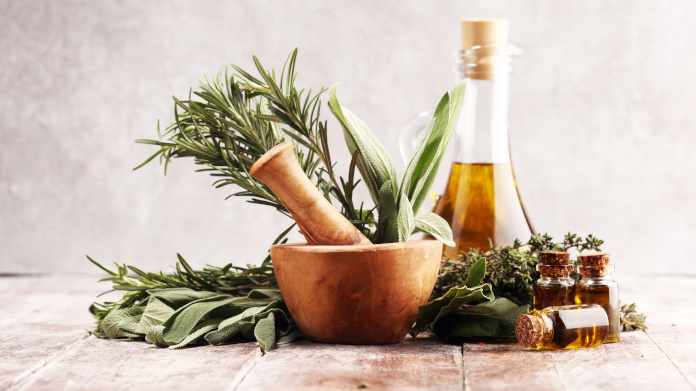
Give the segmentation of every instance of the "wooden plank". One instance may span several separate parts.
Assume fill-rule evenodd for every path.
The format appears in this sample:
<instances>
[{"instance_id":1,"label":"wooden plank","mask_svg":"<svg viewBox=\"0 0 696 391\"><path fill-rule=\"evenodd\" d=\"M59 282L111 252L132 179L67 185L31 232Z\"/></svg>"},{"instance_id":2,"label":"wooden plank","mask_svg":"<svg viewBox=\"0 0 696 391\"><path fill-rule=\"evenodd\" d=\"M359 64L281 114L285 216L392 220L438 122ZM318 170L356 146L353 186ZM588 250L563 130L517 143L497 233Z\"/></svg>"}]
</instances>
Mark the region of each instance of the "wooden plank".
<instances>
[{"instance_id":1,"label":"wooden plank","mask_svg":"<svg viewBox=\"0 0 696 391\"><path fill-rule=\"evenodd\" d=\"M106 340L89 337L40 369L31 377L20 382L13 390L53 390L57 389L86 390L123 390L146 389L150 391L183 389L200 390L226 389L232 386L236 374L244 369L245 364L253 360L257 351L256 343L214 346L205 346L176 350L162 349L140 341Z\"/></svg>"},{"instance_id":2,"label":"wooden plank","mask_svg":"<svg viewBox=\"0 0 696 391\"><path fill-rule=\"evenodd\" d=\"M536 391L557 390L564 388L561 378L556 369L554 361L548 351L530 351L524 350L516 344L467 344L463 345L464 378L466 390L501 390L513 388L518 389L532 389Z\"/></svg>"},{"instance_id":3,"label":"wooden plank","mask_svg":"<svg viewBox=\"0 0 696 391\"><path fill-rule=\"evenodd\" d=\"M408 338L398 344L388 345L358 346L323 344L306 341L285 345L267 353L241 382L237 390L285 389L290 390L337 389L356 390L361 381L367 382L372 389L427 390L459 390L463 388L463 377L460 347L455 345L446 345L434 338L427 336L414 339Z\"/></svg>"},{"instance_id":4,"label":"wooden plank","mask_svg":"<svg viewBox=\"0 0 696 391\"><path fill-rule=\"evenodd\" d=\"M652 342L646 333L640 332L622 333L620 343L606 344L594 349L586 349L570 351L555 351L550 353L567 390L590 390L617 389L657 390L661 389L680 390L693 389L690 385L659 347Z\"/></svg>"},{"instance_id":5,"label":"wooden plank","mask_svg":"<svg viewBox=\"0 0 696 391\"><path fill-rule=\"evenodd\" d=\"M0 278L0 348L0 390L4 389L23 378L27 377L68 347L88 336L85 329L93 326L93 320L87 309L99 290L109 288L96 286L96 277L63 276L57 277L38 276L40 277L4 277Z\"/></svg>"}]
</instances>

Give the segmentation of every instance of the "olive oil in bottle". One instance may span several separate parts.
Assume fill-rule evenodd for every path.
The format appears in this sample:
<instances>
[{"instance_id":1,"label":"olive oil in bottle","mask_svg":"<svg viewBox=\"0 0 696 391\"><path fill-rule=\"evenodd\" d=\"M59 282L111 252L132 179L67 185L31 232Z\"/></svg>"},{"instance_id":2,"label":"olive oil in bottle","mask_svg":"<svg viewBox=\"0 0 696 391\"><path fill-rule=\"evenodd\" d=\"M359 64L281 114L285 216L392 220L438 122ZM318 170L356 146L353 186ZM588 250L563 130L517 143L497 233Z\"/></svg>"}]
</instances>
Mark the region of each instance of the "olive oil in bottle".
<instances>
[{"instance_id":1,"label":"olive oil in bottle","mask_svg":"<svg viewBox=\"0 0 696 391\"><path fill-rule=\"evenodd\" d=\"M602 306L606 312L609 320L609 332L605 343L619 342L620 338L620 314L618 285L611 275L614 270L614 266L610 264L610 253L598 253L596 254L582 255L579 257L582 264L578 269L582 277L577 284L576 289L575 302L579 304L596 304Z\"/></svg>"},{"instance_id":2,"label":"olive oil in bottle","mask_svg":"<svg viewBox=\"0 0 696 391\"><path fill-rule=\"evenodd\" d=\"M516 238L529 236L531 232L528 221L515 184L515 180L511 163L467 163L455 162L452 166L447 186L443 195L438 200L432 212L443 217L451 226L456 247L447 247L446 252L454 258L460 251L475 248L487 250L489 246L489 239L495 244L512 244Z\"/></svg>"},{"instance_id":3,"label":"olive oil in bottle","mask_svg":"<svg viewBox=\"0 0 696 391\"><path fill-rule=\"evenodd\" d=\"M455 259L461 252L473 249L488 250L491 245L512 245L516 238L528 238L533 232L519 197L511 160L508 124L508 105L513 58L522 54L520 49L508 43L509 21L500 19L484 20L461 20L462 50L455 53L455 72L457 80L468 79L460 117L457 122L454 143L453 162L447 186L432 211L444 218L452 228L455 247L445 247L445 254ZM403 131L400 143L405 160L411 156L421 133L429 123L431 115L423 113Z\"/></svg>"},{"instance_id":4,"label":"olive oil in bottle","mask_svg":"<svg viewBox=\"0 0 696 391\"><path fill-rule=\"evenodd\" d=\"M569 265L570 253L564 252L541 252L540 257L541 263L537 265L537 269L540 273L540 278L534 282L533 287L534 294L533 299L533 308L536 310L541 310L547 307L573 304L575 297L575 282L570 276L573 266Z\"/></svg>"},{"instance_id":5,"label":"olive oil in bottle","mask_svg":"<svg viewBox=\"0 0 696 391\"><path fill-rule=\"evenodd\" d=\"M536 310L527 315L520 315L516 321L515 330L518 341L523 347L538 350L542 349L553 350L578 349L596 347L606 340L609 328L607 315L600 305L589 305L575 305L548 307L540 311Z\"/></svg>"}]
</instances>

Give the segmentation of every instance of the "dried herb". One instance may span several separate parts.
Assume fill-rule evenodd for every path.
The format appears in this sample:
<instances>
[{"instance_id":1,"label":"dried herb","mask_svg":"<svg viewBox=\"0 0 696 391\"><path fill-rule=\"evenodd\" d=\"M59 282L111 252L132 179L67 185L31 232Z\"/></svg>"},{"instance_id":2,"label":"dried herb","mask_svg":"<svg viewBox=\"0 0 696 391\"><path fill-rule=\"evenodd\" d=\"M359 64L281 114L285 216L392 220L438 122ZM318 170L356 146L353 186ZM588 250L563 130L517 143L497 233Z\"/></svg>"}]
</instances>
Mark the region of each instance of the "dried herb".
<instances>
[{"instance_id":1,"label":"dried herb","mask_svg":"<svg viewBox=\"0 0 696 391\"><path fill-rule=\"evenodd\" d=\"M636 311L636 303L621 305L620 314L621 323L623 331L646 330L647 326L645 325L646 317L645 315Z\"/></svg>"}]
</instances>

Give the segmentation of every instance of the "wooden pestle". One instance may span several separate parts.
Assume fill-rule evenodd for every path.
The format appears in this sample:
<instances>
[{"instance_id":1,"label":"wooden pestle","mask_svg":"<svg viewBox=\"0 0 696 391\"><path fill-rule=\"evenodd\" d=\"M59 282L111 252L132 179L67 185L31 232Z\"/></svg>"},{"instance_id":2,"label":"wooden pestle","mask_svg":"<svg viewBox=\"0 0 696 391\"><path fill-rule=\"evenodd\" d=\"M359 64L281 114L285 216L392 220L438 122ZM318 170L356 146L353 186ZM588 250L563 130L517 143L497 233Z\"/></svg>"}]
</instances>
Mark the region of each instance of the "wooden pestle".
<instances>
[{"instance_id":1,"label":"wooden pestle","mask_svg":"<svg viewBox=\"0 0 696 391\"><path fill-rule=\"evenodd\" d=\"M272 190L290 213L310 245L363 245L372 244L361 232L332 206L317 189L304 172L298 162L291 142L284 142L274 147L257 160L250 170L250 175L261 181Z\"/></svg>"}]
</instances>

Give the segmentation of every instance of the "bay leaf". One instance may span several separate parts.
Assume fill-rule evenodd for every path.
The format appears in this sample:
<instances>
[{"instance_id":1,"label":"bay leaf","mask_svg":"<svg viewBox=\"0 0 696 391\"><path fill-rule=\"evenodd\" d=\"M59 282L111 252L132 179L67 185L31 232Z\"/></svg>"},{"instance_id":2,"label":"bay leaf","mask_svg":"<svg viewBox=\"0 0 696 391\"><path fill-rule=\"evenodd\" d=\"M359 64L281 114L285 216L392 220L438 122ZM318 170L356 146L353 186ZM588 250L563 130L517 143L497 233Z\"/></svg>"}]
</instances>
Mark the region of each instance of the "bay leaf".
<instances>
[{"instance_id":1,"label":"bay leaf","mask_svg":"<svg viewBox=\"0 0 696 391\"><path fill-rule=\"evenodd\" d=\"M528 306L518 306L506 298L498 298L490 302L482 303L472 307L460 309L449 315L440 319L432 324L431 328L435 334L446 340L459 340L469 338L482 337L505 338L514 337L516 320L519 315L528 313Z\"/></svg>"}]
</instances>

